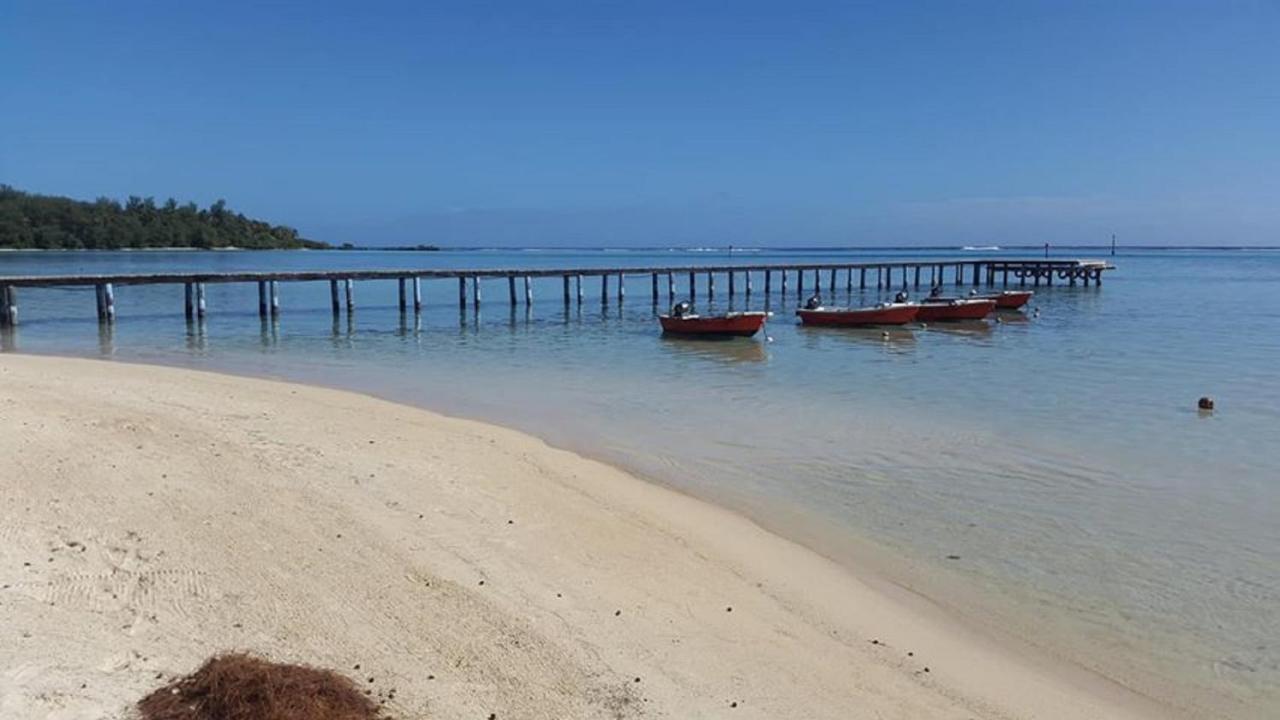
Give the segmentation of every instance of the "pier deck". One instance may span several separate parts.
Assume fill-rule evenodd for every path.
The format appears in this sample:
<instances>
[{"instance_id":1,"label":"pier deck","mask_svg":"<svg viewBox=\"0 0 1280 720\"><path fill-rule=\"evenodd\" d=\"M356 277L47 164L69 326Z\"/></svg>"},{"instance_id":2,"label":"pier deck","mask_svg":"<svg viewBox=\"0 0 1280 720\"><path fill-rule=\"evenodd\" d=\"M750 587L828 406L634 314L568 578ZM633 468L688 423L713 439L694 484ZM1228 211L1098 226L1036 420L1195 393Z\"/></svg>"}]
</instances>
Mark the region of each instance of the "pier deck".
<instances>
[{"instance_id":1,"label":"pier deck","mask_svg":"<svg viewBox=\"0 0 1280 720\"><path fill-rule=\"evenodd\" d=\"M705 279L703 288L708 298L714 297L716 276L725 276L728 296L756 293L754 279L763 276L763 294L789 293L789 279L796 295L809 291L836 290L842 278L845 289L873 287L884 290L929 287L950 283L957 285L1008 285L1011 279L1019 285L1053 285L1055 278L1067 284L1101 285L1103 272L1115 268L1105 261L1078 259L1021 259L997 258L910 260L866 263L740 264L683 266L514 269L489 268L457 269L321 271L0 276L0 324L12 326L18 322L18 292L19 288L94 286L98 321L111 324L115 319L114 287L126 285L183 285L186 318L204 317L208 310L205 295L206 284L249 283L257 284L260 316L277 316L280 311L278 284L284 282L329 282L333 314L355 309L355 281L397 281L400 311L421 311L423 280L457 280L459 306L467 306L469 284L471 304L479 306L481 279L507 279L509 303L518 304L516 281L521 279L524 303L533 304L533 279L561 278L564 303L583 302L582 278L601 278L603 302L608 302L610 277L614 278L618 301L625 300L624 276L651 276L652 302L659 303L662 277L668 299L677 297L677 279L687 277L685 297L696 299L699 276Z\"/></svg>"}]
</instances>

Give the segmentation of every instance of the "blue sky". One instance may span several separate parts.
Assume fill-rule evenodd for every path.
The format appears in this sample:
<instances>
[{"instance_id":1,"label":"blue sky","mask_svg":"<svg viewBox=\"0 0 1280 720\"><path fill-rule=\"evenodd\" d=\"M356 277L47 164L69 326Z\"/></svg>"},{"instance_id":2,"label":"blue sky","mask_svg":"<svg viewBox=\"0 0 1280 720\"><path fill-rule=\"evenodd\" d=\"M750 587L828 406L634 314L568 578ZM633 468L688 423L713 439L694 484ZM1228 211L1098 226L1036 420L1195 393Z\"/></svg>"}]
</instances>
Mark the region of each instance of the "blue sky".
<instances>
[{"instance_id":1,"label":"blue sky","mask_svg":"<svg viewBox=\"0 0 1280 720\"><path fill-rule=\"evenodd\" d=\"M1129 244L1280 244L1280 4L1272 2L935 2L929 3L707 2L121 3L0 0L0 181L33 191L81 197L143 195L208 203L220 197L249 214L296 226L315 239L375 244L434 242L451 245L831 245L1105 243L1113 231Z\"/></svg>"}]
</instances>

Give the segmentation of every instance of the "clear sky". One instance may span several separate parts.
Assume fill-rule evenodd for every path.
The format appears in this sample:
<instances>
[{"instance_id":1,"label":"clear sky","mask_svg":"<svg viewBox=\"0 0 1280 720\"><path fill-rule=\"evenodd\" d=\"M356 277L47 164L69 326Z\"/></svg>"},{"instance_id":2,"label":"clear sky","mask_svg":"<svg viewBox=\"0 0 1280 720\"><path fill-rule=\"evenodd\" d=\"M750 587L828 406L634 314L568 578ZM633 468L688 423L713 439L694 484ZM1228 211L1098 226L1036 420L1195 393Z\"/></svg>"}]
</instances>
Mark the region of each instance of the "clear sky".
<instances>
[{"instance_id":1,"label":"clear sky","mask_svg":"<svg viewBox=\"0 0 1280 720\"><path fill-rule=\"evenodd\" d=\"M80 197L143 195L208 203L220 197L248 214L295 226L314 239L375 244L434 242L451 245L813 245L1106 243L1113 231L1129 244L1280 244L1280 2L748 2L298 2L82 2L0 0L0 181L31 191Z\"/></svg>"}]
</instances>

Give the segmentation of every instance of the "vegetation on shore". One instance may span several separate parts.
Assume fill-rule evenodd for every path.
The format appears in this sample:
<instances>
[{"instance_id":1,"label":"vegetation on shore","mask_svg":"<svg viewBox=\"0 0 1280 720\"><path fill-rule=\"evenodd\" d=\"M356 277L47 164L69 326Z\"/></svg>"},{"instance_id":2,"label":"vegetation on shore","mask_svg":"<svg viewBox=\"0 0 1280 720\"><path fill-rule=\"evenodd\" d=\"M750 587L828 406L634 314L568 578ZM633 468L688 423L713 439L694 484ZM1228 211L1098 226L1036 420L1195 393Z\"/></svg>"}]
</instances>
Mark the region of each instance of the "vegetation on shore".
<instances>
[{"instance_id":1,"label":"vegetation on shore","mask_svg":"<svg viewBox=\"0 0 1280 720\"><path fill-rule=\"evenodd\" d=\"M180 204L172 198L158 206L153 198L131 197L123 204L108 197L89 202L63 197L26 193L7 185L0 185L0 248L33 249L95 249L102 250L173 247L203 249L225 248L270 249L329 248L328 244L302 238L296 229L249 218L226 207L226 202L220 199L205 210L192 203Z\"/></svg>"}]
</instances>

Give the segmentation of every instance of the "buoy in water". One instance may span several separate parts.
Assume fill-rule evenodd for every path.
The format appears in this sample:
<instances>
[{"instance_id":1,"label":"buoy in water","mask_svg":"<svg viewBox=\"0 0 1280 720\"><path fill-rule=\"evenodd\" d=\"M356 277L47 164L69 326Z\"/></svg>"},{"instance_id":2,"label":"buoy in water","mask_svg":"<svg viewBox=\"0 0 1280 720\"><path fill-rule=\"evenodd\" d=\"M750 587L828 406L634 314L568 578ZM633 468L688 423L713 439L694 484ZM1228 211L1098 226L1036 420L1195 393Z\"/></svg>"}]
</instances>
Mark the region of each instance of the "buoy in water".
<instances>
[{"instance_id":1,"label":"buoy in water","mask_svg":"<svg viewBox=\"0 0 1280 720\"><path fill-rule=\"evenodd\" d=\"M1203 411L1212 411L1214 408L1214 401L1212 398L1205 396L1198 399L1198 408Z\"/></svg>"}]
</instances>

